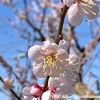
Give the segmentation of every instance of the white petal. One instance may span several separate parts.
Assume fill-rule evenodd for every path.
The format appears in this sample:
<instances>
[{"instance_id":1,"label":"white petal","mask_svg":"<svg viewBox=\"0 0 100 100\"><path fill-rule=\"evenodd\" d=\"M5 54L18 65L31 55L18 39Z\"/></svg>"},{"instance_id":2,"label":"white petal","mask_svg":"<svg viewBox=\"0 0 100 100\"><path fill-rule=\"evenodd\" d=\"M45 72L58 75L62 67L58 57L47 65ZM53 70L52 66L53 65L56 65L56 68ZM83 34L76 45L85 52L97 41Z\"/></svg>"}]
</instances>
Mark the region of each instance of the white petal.
<instances>
[{"instance_id":1,"label":"white petal","mask_svg":"<svg viewBox=\"0 0 100 100\"><path fill-rule=\"evenodd\" d=\"M64 65L69 63L65 60L69 58L69 56L67 52L68 51L66 51L63 49L59 49L57 54L56 55L57 57L56 62L59 63L60 63L60 65ZM61 66L63 67L65 66Z\"/></svg>"},{"instance_id":2,"label":"white petal","mask_svg":"<svg viewBox=\"0 0 100 100\"><path fill-rule=\"evenodd\" d=\"M36 100L38 99L33 99L35 98L31 96L24 96L24 100Z\"/></svg>"},{"instance_id":3,"label":"white petal","mask_svg":"<svg viewBox=\"0 0 100 100\"><path fill-rule=\"evenodd\" d=\"M51 91L48 91L44 92L42 96L42 100L50 100Z\"/></svg>"},{"instance_id":4,"label":"white petal","mask_svg":"<svg viewBox=\"0 0 100 100\"><path fill-rule=\"evenodd\" d=\"M80 62L79 64L80 60L79 57L75 54L71 54L69 60L70 66L72 69L72 70L76 71L79 66Z\"/></svg>"},{"instance_id":5,"label":"white petal","mask_svg":"<svg viewBox=\"0 0 100 100\"><path fill-rule=\"evenodd\" d=\"M46 53L48 54L53 53L57 53L58 49L58 45L49 41L45 41L44 43L43 41L43 48L42 48L45 52Z\"/></svg>"},{"instance_id":6,"label":"white petal","mask_svg":"<svg viewBox=\"0 0 100 100\"><path fill-rule=\"evenodd\" d=\"M76 76L70 75L74 73L67 74L69 73L63 73L65 74L61 74L60 77L61 83L62 81L65 85L70 86L72 86L74 83L76 78L74 77Z\"/></svg>"},{"instance_id":7,"label":"white petal","mask_svg":"<svg viewBox=\"0 0 100 100\"><path fill-rule=\"evenodd\" d=\"M30 95L30 88L28 87L24 87L22 92L24 96L25 95L27 96Z\"/></svg>"},{"instance_id":8,"label":"white petal","mask_svg":"<svg viewBox=\"0 0 100 100\"><path fill-rule=\"evenodd\" d=\"M29 87L25 87L25 89L24 87L22 92L23 94L24 100L32 100L33 97L30 95L30 88Z\"/></svg>"},{"instance_id":9,"label":"white petal","mask_svg":"<svg viewBox=\"0 0 100 100\"><path fill-rule=\"evenodd\" d=\"M62 0L64 4L68 7L72 5L73 4L75 0Z\"/></svg>"},{"instance_id":10,"label":"white petal","mask_svg":"<svg viewBox=\"0 0 100 100\"><path fill-rule=\"evenodd\" d=\"M59 81L55 78L51 78L50 76L48 83L48 86L52 89L54 89L56 86L57 88L60 83L56 82Z\"/></svg>"},{"instance_id":11,"label":"white petal","mask_svg":"<svg viewBox=\"0 0 100 100\"><path fill-rule=\"evenodd\" d=\"M71 80L75 80L76 79L76 75L78 74L74 73L71 69L66 69L64 73L65 76L70 78Z\"/></svg>"},{"instance_id":12,"label":"white petal","mask_svg":"<svg viewBox=\"0 0 100 100\"><path fill-rule=\"evenodd\" d=\"M57 54L56 55L58 60L56 61L61 62L61 64L67 63L65 61L64 63L65 59L68 59L69 58L69 54L68 56L67 50L66 52L64 49L59 49Z\"/></svg>"},{"instance_id":13,"label":"white petal","mask_svg":"<svg viewBox=\"0 0 100 100\"><path fill-rule=\"evenodd\" d=\"M33 72L35 76L39 78L43 78L46 77L43 72L43 63L42 63L38 64L38 65L33 67Z\"/></svg>"},{"instance_id":14,"label":"white petal","mask_svg":"<svg viewBox=\"0 0 100 100\"><path fill-rule=\"evenodd\" d=\"M60 86L59 91L58 89L57 94L59 94L63 96L67 96L66 95L68 96L73 94L74 92L72 87L66 86Z\"/></svg>"},{"instance_id":15,"label":"white petal","mask_svg":"<svg viewBox=\"0 0 100 100\"><path fill-rule=\"evenodd\" d=\"M71 25L76 26L80 24L81 24L83 17L80 6L77 4L72 4L72 5L69 9L67 14L68 20Z\"/></svg>"},{"instance_id":16,"label":"white petal","mask_svg":"<svg viewBox=\"0 0 100 100\"><path fill-rule=\"evenodd\" d=\"M65 40L61 40L59 43L59 47L62 49L67 50L68 48L68 44Z\"/></svg>"},{"instance_id":17,"label":"white petal","mask_svg":"<svg viewBox=\"0 0 100 100\"><path fill-rule=\"evenodd\" d=\"M98 13L99 10L97 6L88 5L91 6L91 7L82 6L81 4L81 7L83 15L85 15L88 19L92 20L93 18L97 17Z\"/></svg>"},{"instance_id":18,"label":"white petal","mask_svg":"<svg viewBox=\"0 0 100 100\"><path fill-rule=\"evenodd\" d=\"M51 73L50 69L51 71L50 67L46 66L46 68L44 64L43 62L41 63L36 66L34 66L33 71L34 75L39 78L44 78ZM45 68L43 68L44 66Z\"/></svg>"},{"instance_id":19,"label":"white petal","mask_svg":"<svg viewBox=\"0 0 100 100\"><path fill-rule=\"evenodd\" d=\"M44 59L38 59L44 56L42 52L42 46L36 45L34 46L32 46L28 51L28 56L31 60L36 62L37 63L43 62L41 61Z\"/></svg>"},{"instance_id":20,"label":"white petal","mask_svg":"<svg viewBox=\"0 0 100 100\"><path fill-rule=\"evenodd\" d=\"M65 69L63 65L61 63L57 62L56 63L56 67L52 69L52 72L51 77L56 78L54 77L58 77L60 73L63 73ZM62 68L62 66L63 66L63 67Z\"/></svg>"}]
</instances>

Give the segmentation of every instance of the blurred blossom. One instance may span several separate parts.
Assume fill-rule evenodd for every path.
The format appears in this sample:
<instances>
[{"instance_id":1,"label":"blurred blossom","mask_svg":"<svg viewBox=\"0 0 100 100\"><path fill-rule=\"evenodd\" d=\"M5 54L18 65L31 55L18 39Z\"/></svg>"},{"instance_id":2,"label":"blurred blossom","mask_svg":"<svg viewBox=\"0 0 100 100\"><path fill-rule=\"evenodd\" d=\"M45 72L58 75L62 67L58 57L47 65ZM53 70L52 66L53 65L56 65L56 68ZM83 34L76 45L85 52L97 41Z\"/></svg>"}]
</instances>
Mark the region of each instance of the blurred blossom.
<instances>
[{"instance_id":1,"label":"blurred blossom","mask_svg":"<svg viewBox=\"0 0 100 100\"><path fill-rule=\"evenodd\" d=\"M15 16L15 20L13 21L11 21L11 25L13 26L19 23L20 21L19 17Z\"/></svg>"},{"instance_id":2,"label":"blurred blossom","mask_svg":"<svg viewBox=\"0 0 100 100\"><path fill-rule=\"evenodd\" d=\"M21 14L25 14L24 10L22 8L18 8L19 13Z\"/></svg>"},{"instance_id":3,"label":"blurred blossom","mask_svg":"<svg viewBox=\"0 0 100 100\"><path fill-rule=\"evenodd\" d=\"M11 78L5 78L4 81L4 88L9 89L13 88L12 82L13 84L13 79Z\"/></svg>"},{"instance_id":4,"label":"blurred blossom","mask_svg":"<svg viewBox=\"0 0 100 100\"><path fill-rule=\"evenodd\" d=\"M32 10L33 10L38 13L40 12L40 11L35 1L32 1L31 3L33 7Z\"/></svg>"},{"instance_id":5,"label":"blurred blossom","mask_svg":"<svg viewBox=\"0 0 100 100\"><path fill-rule=\"evenodd\" d=\"M7 1L5 0L0 0L0 3L4 3L3 4Z\"/></svg>"},{"instance_id":6,"label":"blurred blossom","mask_svg":"<svg viewBox=\"0 0 100 100\"><path fill-rule=\"evenodd\" d=\"M92 50L94 49L98 42L98 40L94 39L92 39L88 44L86 47L85 52L85 53L88 59L89 57L89 60L92 56Z\"/></svg>"},{"instance_id":7,"label":"blurred blossom","mask_svg":"<svg viewBox=\"0 0 100 100\"><path fill-rule=\"evenodd\" d=\"M83 83L79 82L75 84L74 85L74 89L76 93L80 96L96 96L93 92L88 90L87 85L86 87Z\"/></svg>"},{"instance_id":8,"label":"blurred blossom","mask_svg":"<svg viewBox=\"0 0 100 100\"><path fill-rule=\"evenodd\" d=\"M57 18L58 14L55 10L52 10L52 16L53 18Z\"/></svg>"}]
</instances>

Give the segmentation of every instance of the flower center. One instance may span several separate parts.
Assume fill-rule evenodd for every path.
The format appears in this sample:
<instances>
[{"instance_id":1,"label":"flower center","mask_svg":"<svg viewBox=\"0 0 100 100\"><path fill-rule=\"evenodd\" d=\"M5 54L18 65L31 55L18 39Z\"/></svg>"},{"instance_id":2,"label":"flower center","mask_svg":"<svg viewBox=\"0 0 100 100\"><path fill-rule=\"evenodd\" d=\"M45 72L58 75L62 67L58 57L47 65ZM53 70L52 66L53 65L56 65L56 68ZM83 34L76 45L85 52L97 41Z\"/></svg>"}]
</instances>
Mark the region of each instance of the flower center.
<instances>
[{"instance_id":1,"label":"flower center","mask_svg":"<svg viewBox=\"0 0 100 100\"><path fill-rule=\"evenodd\" d=\"M55 66L54 57L51 55L47 55L44 60L44 64L48 65L46 66L50 66L54 67Z\"/></svg>"},{"instance_id":2,"label":"flower center","mask_svg":"<svg viewBox=\"0 0 100 100\"><path fill-rule=\"evenodd\" d=\"M52 71L54 68L58 69L58 67L61 71L62 69L62 67L58 66L60 67L57 66L56 61L59 61L61 63L64 61L57 58L59 57L52 54L50 55L51 54L47 55L44 59L44 64L43 69L44 75L48 74L46 72L46 67L49 67L50 71L49 75L53 74L52 73Z\"/></svg>"}]
</instances>

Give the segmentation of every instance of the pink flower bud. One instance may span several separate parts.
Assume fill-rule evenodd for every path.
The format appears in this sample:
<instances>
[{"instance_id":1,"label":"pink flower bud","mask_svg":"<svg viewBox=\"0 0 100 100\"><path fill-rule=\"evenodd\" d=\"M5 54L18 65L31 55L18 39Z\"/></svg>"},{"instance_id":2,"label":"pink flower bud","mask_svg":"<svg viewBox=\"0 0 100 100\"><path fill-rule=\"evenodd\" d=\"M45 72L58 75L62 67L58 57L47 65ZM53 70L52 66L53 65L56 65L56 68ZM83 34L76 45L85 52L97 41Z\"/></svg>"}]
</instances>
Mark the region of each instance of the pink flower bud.
<instances>
[{"instance_id":1,"label":"pink flower bud","mask_svg":"<svg viewBox=\"0 0 100 100\"><path fill-rule=\"evenodd\" d=\"M36 84L30 87L30 94L36 98L40 97L42 93L42 87L40 87L40 86Z\"/></svg>"}]
</instances>

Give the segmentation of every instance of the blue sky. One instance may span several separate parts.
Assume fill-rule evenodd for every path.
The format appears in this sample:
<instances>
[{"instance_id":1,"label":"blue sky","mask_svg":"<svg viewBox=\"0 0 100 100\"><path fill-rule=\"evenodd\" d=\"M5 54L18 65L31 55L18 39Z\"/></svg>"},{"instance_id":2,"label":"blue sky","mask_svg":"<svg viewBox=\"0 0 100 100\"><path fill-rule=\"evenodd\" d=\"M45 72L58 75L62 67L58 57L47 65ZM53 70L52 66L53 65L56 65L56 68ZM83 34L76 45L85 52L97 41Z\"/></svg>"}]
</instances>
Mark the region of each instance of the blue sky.
<instances>
[{"instance_id":1,"label":"blue sky","mask_svg":"<svg viewBox=\"0 0 100 100\"><path fill-rule=\"evenodd\" d=\"M11 8L7 7L0 5L0 55L1 55L9 62L10 62L11 65L14 66L13 62L14 61L10 58L18 54L19 53L14 50L22 49L20 50L25 50L25 51L27 50L26 45L27 45L27 41L26 41L22 39L18 38L18 36L15 30L13 29L8 25L3 22L3 20L4 20L8 17L15 19L14 18L14 13L9 9ZM82 24L76 28L76 33L77 31L76 36L78 37L79 43L82 46L80 47L86 46L89 41L90 41L91 37L90 31L89 28L88 23L84 20ZM0 68L0 74L2 77L6 77L6 71L2 69L1 65ZM0 97L4 99L5 100L10 100L7 97L7 96L0 92ZM93 56L95 56L95 54L98 50L100 48L100 44L95 48L97 49L93 52ZM90 70L93 71L98 75L99 73L98 69L93 68L93 69ZM100 61L97 60L93 63L97 63L95 64L100 65ZM1 88L2 84L0 81L0 86ZM87 75L84 80L84 82L85 82ZM24 65L24 63L21 64Z\"/></svg>"}]
</instances>

